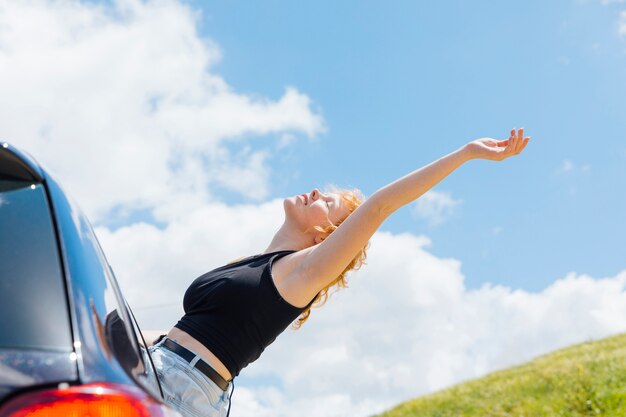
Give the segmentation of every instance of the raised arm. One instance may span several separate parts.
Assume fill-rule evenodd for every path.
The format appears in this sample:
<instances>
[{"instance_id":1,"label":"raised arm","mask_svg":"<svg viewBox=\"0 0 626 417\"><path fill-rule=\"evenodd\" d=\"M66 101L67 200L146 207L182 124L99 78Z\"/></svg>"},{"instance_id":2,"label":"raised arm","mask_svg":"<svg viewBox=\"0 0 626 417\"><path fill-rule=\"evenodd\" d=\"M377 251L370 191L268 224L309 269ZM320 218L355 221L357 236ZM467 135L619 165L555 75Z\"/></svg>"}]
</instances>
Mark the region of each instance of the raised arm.
<instances>
[{"instance_id":1,"label":"raised arm","mask_svg":"<svg viewBox=\"0 0 626 417\"><path fill-rule=\"evenodd\" d=\"M399 208L417 199L466 162L472 159L483 159L500 161L510 156L519 154L530 140L523 136L523 128L518 131L512 130L509 139L499 141L489 138L482 138L471 142L433 162L404 176L381 188L362 204L327 238L319 244L305 250L299 273L312 285L319 290L323 288L339 275L380 226L387 217Z\"/></svg>"}]
</instances>

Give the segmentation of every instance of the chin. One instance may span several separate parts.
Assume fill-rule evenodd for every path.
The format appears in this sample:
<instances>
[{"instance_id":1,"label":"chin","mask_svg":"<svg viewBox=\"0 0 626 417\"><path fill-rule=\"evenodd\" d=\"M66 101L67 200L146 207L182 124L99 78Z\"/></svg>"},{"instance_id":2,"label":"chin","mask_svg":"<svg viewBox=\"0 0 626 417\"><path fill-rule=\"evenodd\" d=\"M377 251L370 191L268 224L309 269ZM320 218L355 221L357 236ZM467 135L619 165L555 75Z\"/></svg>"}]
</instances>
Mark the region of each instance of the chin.
<instances>
[{"instance_id":1,"label":"chin","mask_svg":"<svg viewBox=\"0 0 626 417\"><path fill-rule=\"evenodd\" d=\"M287 208L289 206L295 206L296 202L295 197L288 197L283 200L283 207Z\"/></svg>"},{"instance_id":2,"label":"chin","mask_svg":"<svg viewBox=\"0 0 626 417\"><path fill-rule=\"evenodd\" d=\"M295 215L296 214L297 206L297 197L288 197L283 200L283 205L285 216L286 219Z\"/></svg>"},{"instance_id":3,"label":"chin","mask_svg":"<svg viewBox=\"0 0 626 417\"><path fill-rule=\"evenodd\" d=\"M283 206L285 213L286 214L291 211L296 207L296 199L293 197L288 197L283 200Z\"/></svg>"}]
</instances>

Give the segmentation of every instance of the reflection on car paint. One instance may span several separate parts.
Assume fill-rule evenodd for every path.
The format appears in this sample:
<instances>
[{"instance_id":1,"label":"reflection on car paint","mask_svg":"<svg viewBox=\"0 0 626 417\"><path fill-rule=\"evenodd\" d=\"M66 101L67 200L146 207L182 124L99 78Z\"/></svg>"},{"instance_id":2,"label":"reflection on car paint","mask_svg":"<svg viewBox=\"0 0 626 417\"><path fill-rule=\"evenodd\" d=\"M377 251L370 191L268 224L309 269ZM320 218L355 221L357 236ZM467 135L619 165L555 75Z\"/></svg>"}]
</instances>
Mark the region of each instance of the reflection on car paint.
<instances>
[{"instance_id":1,"label":"reflection on car paint","mask_svg":"<svg viewBox=\"0 0 626 417\"><path fill-rule=\"evenodd\" d=\"M72 380L77 378L76 366L70 357L70 353L62 352L48 352L5 349L0 350L0 398L15 387L24 387L39 383Z\"/></svg>"}]
</instances>

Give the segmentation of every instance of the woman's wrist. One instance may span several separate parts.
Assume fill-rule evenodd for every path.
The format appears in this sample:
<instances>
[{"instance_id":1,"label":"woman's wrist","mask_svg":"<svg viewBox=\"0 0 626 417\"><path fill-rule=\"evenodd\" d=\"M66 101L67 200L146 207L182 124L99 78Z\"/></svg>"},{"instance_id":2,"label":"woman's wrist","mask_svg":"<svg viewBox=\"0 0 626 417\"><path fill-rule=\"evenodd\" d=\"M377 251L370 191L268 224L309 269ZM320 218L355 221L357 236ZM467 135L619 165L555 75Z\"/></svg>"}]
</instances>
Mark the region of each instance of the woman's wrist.
<instances>
[{"instance_id":1,"label":"woman's wrist","mask_svg":"<svg viewBox=\"0 0 626 417\"><path fill-rule=\"evenodd\" d=\"M466 162L470 160L475 159L478 157L476 154L475 150L469 143L464 145L460 148L457 151L463 160Z\"/></svg>"}]
</instances>

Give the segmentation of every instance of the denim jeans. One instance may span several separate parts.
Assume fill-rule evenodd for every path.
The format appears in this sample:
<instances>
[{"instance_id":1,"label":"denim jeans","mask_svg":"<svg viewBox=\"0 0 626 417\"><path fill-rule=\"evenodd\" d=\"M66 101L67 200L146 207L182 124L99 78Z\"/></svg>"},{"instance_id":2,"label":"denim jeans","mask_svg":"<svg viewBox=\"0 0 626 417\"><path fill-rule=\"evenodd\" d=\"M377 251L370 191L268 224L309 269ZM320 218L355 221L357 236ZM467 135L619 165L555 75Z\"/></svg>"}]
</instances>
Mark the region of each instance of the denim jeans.
<instances>
[{"instance_id":1,"label":"denim jeans","mask_svg":"<svg viewBox=\"0 0 626 417\"><path fill-rule=\"evenodd\" d=\"M208 377L191 365L195 360L201 360L198 356L190 363L175 353L162 346L164 338L149 348L154 363L164 396L164 401L180 412L185 417L224 417L228 414L230 402L229 392L231 394L234 387L231 380L228 390L224 391Z\"/></svg>"}]
</instances>

